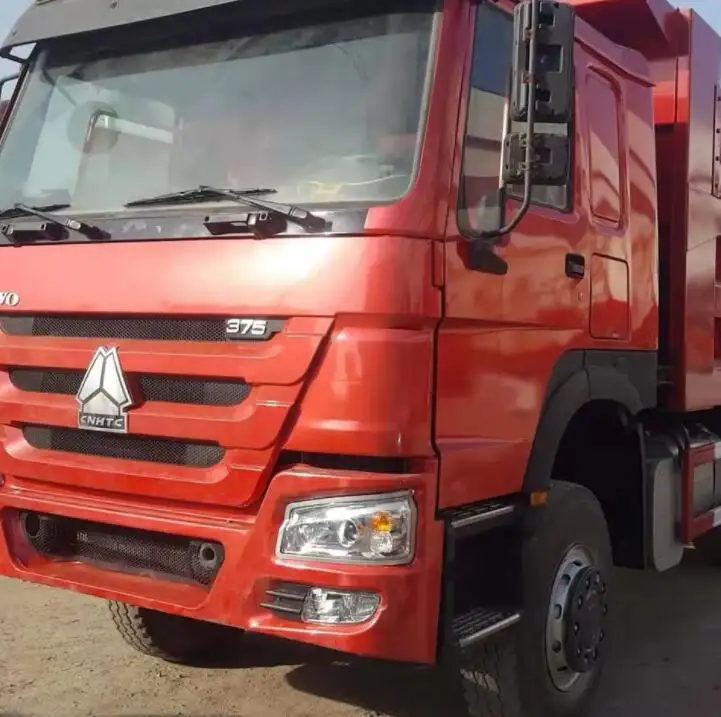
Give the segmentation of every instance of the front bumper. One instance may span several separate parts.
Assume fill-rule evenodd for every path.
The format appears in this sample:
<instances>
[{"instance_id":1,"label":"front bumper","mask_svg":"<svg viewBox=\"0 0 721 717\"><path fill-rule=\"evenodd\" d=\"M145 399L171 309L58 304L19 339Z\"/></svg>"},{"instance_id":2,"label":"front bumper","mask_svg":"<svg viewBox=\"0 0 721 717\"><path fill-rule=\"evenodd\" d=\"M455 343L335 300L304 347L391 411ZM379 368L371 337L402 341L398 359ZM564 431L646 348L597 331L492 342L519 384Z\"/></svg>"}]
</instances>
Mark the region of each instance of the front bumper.
<instances>
[{"instance_id":1,"label":"front bumper","mask_svg":"<svg viewBox=\"0 0 721 717\"><path fill-rule=\"evenodd\" d=\"M86 490L73 489L11 477L0 489L0 516L3 524L0 545L0 574L153 609L229 625L364 656L420 663L434 663L436 655L443 547L443 525L435 519L435 466L429 464L424 471L400 475L327 471L299 465L275 475L257 513L146 500L142 502ZM412 490L418 509L415 559L410 565L385 567L279 562L275 557L275 542L288 502L315 497L392 492L400 490ZM157 576L152 577L117 571L84 562L49 559L32 549L21 529L17 511L29 511L219 542L224 546L225 560L210 588ZM280 615L262 606L268 599L266 591L276 582L373 592L381 596L380 608L370 621L354 626L311 626Z\"/></svg>"}]
</instances>

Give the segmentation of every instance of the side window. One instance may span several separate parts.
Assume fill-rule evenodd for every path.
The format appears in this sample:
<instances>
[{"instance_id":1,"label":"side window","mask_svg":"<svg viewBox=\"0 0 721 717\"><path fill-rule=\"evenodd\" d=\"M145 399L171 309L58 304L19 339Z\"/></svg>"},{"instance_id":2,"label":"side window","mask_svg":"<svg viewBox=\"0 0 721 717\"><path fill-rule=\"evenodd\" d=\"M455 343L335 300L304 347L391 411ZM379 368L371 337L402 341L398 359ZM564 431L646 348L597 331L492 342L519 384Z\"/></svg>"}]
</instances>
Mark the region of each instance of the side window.
<instances>
[{"instance_id":1,"label":"side window","mask_svg":"<svg viewBox=\"0 0 721 717\"><path fill-rule=\"evenodd\" d=\"M488 2L480 2L477 11L462 171L460 192L459 223L463 231L473 233L500 226L502 215L501 172L503 143L508 123L507 112L513 45L513 16ZM570 205L570 186L547 186L533 188L532 202L567 210ZM566 126L536 124L536 132L567 132ZM516 186L508 188L508 196L521 199L524 189ZM513 131L522 131L522 127L512 126Z\"/></svg>"},{"instance_id":2,"label":"side window","mask_svg":"<svg viewBox=\"0 0 721 717\"><path fill-rule=\"evenodd\" d=\"M619 159L622 155L618 120L619 114L619 99L616 87L605 77L593 71L589 71L587 82L587 100L589 124L589 155L592 212L595 216L614 224L619 224L622 216L621 185L621 168Z\"/></svg>"},{"instance_id":3,"label":"side window","mask_svg":"<svg viewBox=\"0 0 721 717\"><path fill-rule=\"evenodd\" d=\"M459 220L462 228L472 233L498 226L501 212L499 196L503 141L507 122L506 117L513 43L513 16L485 2L478 5L473 53L463 158Z\"/></svg>"}]
</instances>

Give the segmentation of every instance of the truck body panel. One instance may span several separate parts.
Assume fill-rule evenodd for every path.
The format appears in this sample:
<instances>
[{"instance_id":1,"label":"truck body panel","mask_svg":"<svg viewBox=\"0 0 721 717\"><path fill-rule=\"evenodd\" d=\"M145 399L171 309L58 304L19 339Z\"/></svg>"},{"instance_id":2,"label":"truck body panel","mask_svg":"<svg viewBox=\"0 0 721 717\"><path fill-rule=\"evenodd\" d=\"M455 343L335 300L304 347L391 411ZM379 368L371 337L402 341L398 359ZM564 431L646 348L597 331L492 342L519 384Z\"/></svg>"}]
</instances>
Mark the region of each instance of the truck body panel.
<instances>
[{"instance_id":1,"label":"truck body panel","mask_svg":"<svg viewBox=\"0 0 721 717\"><path fill-rule=\"evenodd\" d=\"M719 134L717 130L719 66L721 59L721 40L698 14L678 13L673 24L677 50L676 62L662 59L655 62L654 73L659 79L655 93L656 120L659 149L659 171L664 201L660 203L659 224L659 245L668 295L665 302L664 339L665 359L670 367L674 388L669 401L674 410L691 411L721 405L721 375L718 370L721 348L715 295L718 276L717 261L717 239L721 222L721 205L716 181Z\"/></svg>"},{"instance_id":2,"label":"truck body panel","mask_svg":"<svg viewBox=\"0 0 721 717\"><path fill-rule=\"evenodd\" d=\"M657 340L656 216L655 149L648 63L638 55L616 45L582 22L578 22L579 45L575 54L576 108L572 209L564 214L548 207L532 206L522 225L505 239L500 251L513 270L501 277L466 270L466 248L456 211L450 212L446 250L445 313L438 340L436 441L441 455L440 507L453 507L521 490L537 430L548 399L554 370L565 354L580 349L604 351L654 351ZM563 269L568 255L588 256L585 277L572 282ZM497 102L499 97L480 90L468 91L468 78L462 95L478 102ZM473 22L466 29L467 64L473 47ZM462 105L457 140L462 143L467 105ZM494 172L497 167L480 157L479 172ZM495 156L500 150L499 143L474 151ZM456 173L460 173L464 153L456 155ZM518 203L510 202L509 215L515 211ZM451 206L459 206L457 189ZM619 98L615 105L607 105L610 98Z\"/></svg>"},{"instance_id":3,"label":"truck body panel","mask_svg":"<svg viewBox=\"0 0 721 717\"><path fill-rule=\"evenodd\" d=\"M299 242L295 239L241 243L207 240L101 245L84 244L48 247L50 260L63 268L63 292L50 283L37 287L34 251L16 252L12 286L25 300L22 314L1 315L0 362L6 367L0 399L0 418L5 426L1 469L9 476L79 485L103 491L218 505L247 505L260 499L281 449L320 452L333 448L352 455L432 456L429 408L431 386L433 314L440 309L431 286L430 244L419 240L378 237L370 242L336 237ZM110 447L101 434L78 431L76 392L98 345L110 338L117 347L130 382L145 383L146 402L135 407L128 423L133 442L120 435ZM283 327L271 341L258 343L224 340L222 315L276 317ZM418 283L393 280L397 260L409 268ZM378 293L364 282L368 276L395 290ZM374 402L361 400L372 385ZM147 383L170 382L164 391ZM338 271L337 260L344 262L348 272Z\"/></svg>"}]
</instances>

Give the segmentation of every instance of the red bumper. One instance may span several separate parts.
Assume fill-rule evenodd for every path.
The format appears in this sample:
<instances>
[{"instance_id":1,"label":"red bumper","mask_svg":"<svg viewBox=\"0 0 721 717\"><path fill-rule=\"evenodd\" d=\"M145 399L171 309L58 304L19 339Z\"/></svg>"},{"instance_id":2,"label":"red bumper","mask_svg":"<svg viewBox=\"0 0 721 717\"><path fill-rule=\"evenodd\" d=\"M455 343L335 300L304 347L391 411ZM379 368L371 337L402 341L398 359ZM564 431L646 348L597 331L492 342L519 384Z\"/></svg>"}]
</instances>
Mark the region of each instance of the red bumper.
<instances>
[{"instance_id":1,"label":"red bumper","mask_svg":"<svg viewBox=\"0 0 721 717\"><path fill-rule=\"evenodd\" d=\"M435 520L435 472L401 475L354 473L340 474L301 467L280 473L272 480L259 510L255 513L153 502L139 502L10 477L0 491L0 508L3 528L0 546L0 574L205 620L213 621L360 655L422 663L435 662L442 562L443 533L441 524ZM279 564L275 558L275 543L287 503L301 498L386 492L405 489L412 490L419 510L415 559L409 566L391 567L344 566L324 564ZM225 560L211 588L118 572L79 562L49 560L32 550L21 531L17 515L18 509L217 541L225 547ZM307 625L272 613L260 604L267 601L266 588L274 581L375 592L381 596L380 609L369 622L351 627Z\"/></svg>"}]
</instances>

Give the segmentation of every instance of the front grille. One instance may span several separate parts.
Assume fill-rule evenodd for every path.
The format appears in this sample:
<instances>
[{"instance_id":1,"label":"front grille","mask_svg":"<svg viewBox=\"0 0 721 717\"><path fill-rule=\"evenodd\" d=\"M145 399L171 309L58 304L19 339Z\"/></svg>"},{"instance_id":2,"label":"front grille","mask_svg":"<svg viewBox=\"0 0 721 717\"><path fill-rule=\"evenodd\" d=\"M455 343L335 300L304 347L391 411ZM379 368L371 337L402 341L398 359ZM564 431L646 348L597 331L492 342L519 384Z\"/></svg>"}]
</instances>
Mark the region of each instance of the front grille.
<instances>
[{"instance_id":1,"label":"front grille","mask_svg":"<svg viewBox=\"0 0 721 717\"><path fill-rule=\"evenodd\" d=\"M199 540L190 538L50 515L24 512L19 515L21 526L26 537L36 550L45 556L57 559L88 562L124 572L155 575L162 574L204 586L211 585L223 563L224 555L223 546L216 542Z\"/></svg>"},{"instance_id":2,"label":"front grille","mask_svg":"<svg viewBox=\"0 0 721 717\"><path fill-rule=\"evenodd\" d=\"M225 327L225 318L156 318L107 316L90 318L46 315L36 316L0 316L0 330L9 335L22 336L80 338L150 340L167 341L216 342L228 342ZM283 320L269 320L271 334L278 333L282 328Z\"/></svg>"},{"instance_id":3,"label":"front grille","mask_svg":"<svg viewBox=\"0 0 721 717\"><path fill-rule=\"evenodd\" d=\"M76 429L41 426L24 426L23 431L24 437L28 444L38 449L99 456L104 457L203 468L207 468L219 463L224 455L224 449L216 444L197 442L186 442L162 438L120 434L101 433Z\"/></svg>"},{"instance_id":4,"label":"front grille","mask_svg":"<svg viewBox=\"0 0 721 717\"><path fill-rule=\"evenodd\" d=\"M212 406L233 406L242 403L250 394L250 386L242 381L216 380L154 375L142 375L138 380L142 396L140 400ZM80 388L84 375L82 371L20 369L9 369L10 382L19 390L51 394L76 395Z\"/></svg>"}]
</instances>

